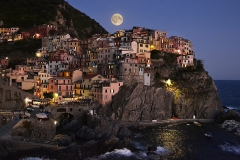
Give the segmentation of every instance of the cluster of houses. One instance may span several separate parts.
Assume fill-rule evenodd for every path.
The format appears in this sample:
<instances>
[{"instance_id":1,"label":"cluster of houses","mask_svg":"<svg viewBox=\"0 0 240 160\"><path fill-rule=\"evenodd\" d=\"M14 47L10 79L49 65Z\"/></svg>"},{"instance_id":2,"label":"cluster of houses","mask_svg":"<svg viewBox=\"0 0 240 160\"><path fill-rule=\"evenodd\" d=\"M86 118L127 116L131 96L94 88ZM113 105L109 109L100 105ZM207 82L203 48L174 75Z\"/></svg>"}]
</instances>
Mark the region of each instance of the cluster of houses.
<instances>
[{"instance_id":1,"label":"cluster of houses","mask_svg":"<svg viewBox=\"0 0 240 160\"><path fill-rule=\"evenodd\" d=\"M151 86L151 74L147 72L148 68L152 68L153 64L151 58L151 50L158 50L170 53L178 54L177 63L180 67L193 66L194 53L191 41L178 36L167 37L167 32L163 31L146 29L139 27L134 27L130 30L121 30L117 31L113 34L100 35L96 34L89 38L81 40L73 38L68 34L53 36L42 36L42 48L38 49L34 58L27 58L26 65L17 65L14 70L9 69L5 76L7 77L9 85L15 85L24 90L34 89L34 94L40 98L45 98L46 93L53 93L53 101L57 102L79 100L92 100L97 101L102 104L106 104L110 102L115 94L119 91L120 88L128 79L130 75L142 81L144 85ZM5 58L5 61L9 60Z\"/></svg>"},{"instance_id":2,"label":"cluster of houses","mask_svg":"<svg viewBox=\"0 0 240 160\"><path fill-rule=\"evenodd\" d=\"M21 31L21 33L19 33L19 28L17 27L0 27L0 43L3 42L15 41L23 39L32 38L39 39L43 37L47 37L53 34L56 34L58 29L56 25L42 24L44 25L34 26L32 27L26 31Z\"/></svg>"},{"instance_id":3,"label":"cluster of houses","mask_svg":"<svg viewBox=\"0 0 240 160\"><path fill-rule=\"evenodd\" d=\"M3 42L14 41L23 39L22 35L17 33L19 30L19 28L17 27L12 27L10 28L0 28L0 42Z\"/></svg>"}]
</instances>

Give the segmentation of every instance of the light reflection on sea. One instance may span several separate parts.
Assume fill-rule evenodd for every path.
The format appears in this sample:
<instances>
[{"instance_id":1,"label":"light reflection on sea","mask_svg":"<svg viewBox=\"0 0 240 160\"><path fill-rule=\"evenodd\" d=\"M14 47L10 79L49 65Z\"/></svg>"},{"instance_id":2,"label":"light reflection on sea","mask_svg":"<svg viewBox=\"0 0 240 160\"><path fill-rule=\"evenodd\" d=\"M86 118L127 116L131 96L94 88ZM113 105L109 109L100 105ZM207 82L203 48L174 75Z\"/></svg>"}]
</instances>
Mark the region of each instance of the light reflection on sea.
<instances>
[{"instance_id":1,"label":"light reflection on sea","mask_svg":"<svg viewBox=\"0 0 240 160\"><path fill-rule=\"evenodd\" d=\"M163 159L173 160L184 159L215 159L222 160L231 158L232 159L239 159L240 152L240 148L236 148L240 145L240 138L229 132L222 129L216 124L204 124L203 122L201 127L195 126L192 122L190 125L184 124L173 125L169 125L165 127L159 127L147 128L140 130L134 132L139 134L140 132L143 136L134 138L133 141L139 142L138 144L146 147L151 145L164 147L169 153L165 154ZM203 136L206 131L210 131L214 136L212 141ZM228 146L223 144L228 144Z\"/></svg>"}]
</instances>

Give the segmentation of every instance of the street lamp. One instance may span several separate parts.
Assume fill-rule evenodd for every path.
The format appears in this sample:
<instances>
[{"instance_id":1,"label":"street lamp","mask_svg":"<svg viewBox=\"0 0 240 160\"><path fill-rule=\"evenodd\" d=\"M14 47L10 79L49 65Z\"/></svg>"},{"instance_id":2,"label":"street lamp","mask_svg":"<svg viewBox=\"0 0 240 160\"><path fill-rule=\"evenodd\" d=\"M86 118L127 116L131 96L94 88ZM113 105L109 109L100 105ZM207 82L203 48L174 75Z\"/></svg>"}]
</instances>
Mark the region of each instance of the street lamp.
<instances>
[{"instance_id":1,"label":"street lamp","mask_svg":"<svg viewBox=\"0 0 240 160\"><path fill-rule=\"evenodd\" d=\"M166 82L167 85L170 86L172 84L170 79L169 78Z\"/></svg>"}]
</instances>

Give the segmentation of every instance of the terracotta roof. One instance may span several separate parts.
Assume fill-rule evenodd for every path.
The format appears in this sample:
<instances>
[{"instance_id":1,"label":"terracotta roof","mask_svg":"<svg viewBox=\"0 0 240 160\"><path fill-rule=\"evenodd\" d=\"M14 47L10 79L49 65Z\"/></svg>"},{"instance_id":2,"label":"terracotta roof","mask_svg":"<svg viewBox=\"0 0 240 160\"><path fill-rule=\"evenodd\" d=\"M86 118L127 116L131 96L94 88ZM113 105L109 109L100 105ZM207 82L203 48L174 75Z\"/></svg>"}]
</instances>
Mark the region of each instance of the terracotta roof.
<instances>
[{"instance_id":1,"label":"terracotta roof","mask_svg":"<svg viewBox=\"0 0 240 160\"><path fill-rule=\"evenodd\" d=\"M90 79L98 75L99 74L86 74L88 75L84 75L83 78L84 79Z\"/></svg>"}]
</instances>

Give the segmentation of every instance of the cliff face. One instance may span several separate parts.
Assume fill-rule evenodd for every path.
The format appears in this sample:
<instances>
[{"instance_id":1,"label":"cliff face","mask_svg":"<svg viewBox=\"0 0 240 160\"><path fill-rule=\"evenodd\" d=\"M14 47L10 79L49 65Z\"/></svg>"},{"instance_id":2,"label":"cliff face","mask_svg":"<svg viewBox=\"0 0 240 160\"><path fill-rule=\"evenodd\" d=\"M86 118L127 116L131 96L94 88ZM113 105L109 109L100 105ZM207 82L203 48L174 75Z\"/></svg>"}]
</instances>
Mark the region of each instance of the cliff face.
<instances>
[{"instance_id":1,"label":"cliff face","mask_svg":"<svg viewBox=\"0 0 240 160\"><path fill-rule=\"evenodd\" d=\"M161 86L155 84L158 82L154 81L152 86L145 86L141 83L136 83L133 85L126 85L121 88L119 93L115 95L112 103L101 109L100 113L119 120L124 121L136 122L141 121L158 120L169 119L174 115L175 117L185 119L190 118L192 119L194 114L197 119L209 119L216 118L216 116L222 109L220 101L213 81L210 76L208 76L206 72L200 72L196 73L184 73L179 76L173 80L172 80L170 85L164 84L163 82Z\"/></svg>"}]
</instances>

